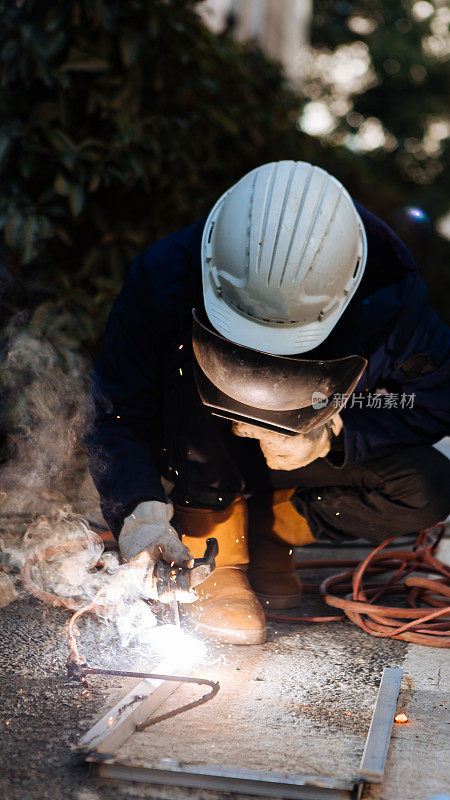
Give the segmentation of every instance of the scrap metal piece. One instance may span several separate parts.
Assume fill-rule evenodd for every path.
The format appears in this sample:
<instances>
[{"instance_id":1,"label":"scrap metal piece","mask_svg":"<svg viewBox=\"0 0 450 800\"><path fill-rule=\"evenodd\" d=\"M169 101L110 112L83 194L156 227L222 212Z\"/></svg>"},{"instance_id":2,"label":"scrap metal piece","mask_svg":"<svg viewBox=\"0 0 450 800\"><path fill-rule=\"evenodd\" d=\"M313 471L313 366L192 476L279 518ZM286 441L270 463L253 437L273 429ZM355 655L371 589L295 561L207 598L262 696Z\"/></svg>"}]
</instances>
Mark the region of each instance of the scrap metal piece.
<instances>
[{"instance_id":1,"label":"scrap metal piece","mask_svg":"<svg viewBox=\"0 0 450 800\"><path fill-rule=\"evenodd\" d=\"M380 783L383 779L394 719L403 671L399 668L388 668L384 668L372 718L359 770L358 774L361 779L374 783Z\"/></svg>"}]
</instances>

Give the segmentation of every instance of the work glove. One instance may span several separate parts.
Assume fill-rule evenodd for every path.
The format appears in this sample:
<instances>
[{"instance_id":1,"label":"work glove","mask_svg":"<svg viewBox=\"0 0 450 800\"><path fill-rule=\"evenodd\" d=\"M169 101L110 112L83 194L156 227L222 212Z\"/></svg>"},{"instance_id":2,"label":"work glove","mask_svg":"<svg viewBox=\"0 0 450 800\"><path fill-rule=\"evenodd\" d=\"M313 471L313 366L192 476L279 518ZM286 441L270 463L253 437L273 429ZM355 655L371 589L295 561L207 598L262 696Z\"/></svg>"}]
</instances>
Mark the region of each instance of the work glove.
<instances>
[{"instance_id":1,"label":"work glove","mask_svg":"<svg viewBox=\"0 0 450 800\"><path fill-rule=\"evenodd\" d=\"M173 512L173 506L159 501L146 501L137 505L133 512L125 518L118 540L121 553L132 569L134 577L145 596L152 599L158 599L168 602L170 598L158 595L156 577L154 573L156 561L162 560L176 567L192 567L193 559L189 550L180 540L177 533L170 523ZM176 590L176 597L179 602L188 603L195 601L198 596L193 590L181 590Z\"/></svg>"},{"instance_id":2,"label":"work glove","mask_svg":"<svg viewBox=\"0 0 450 800\"><path fill-rule=\"evenodd\" d=\"M233 433L239 436L258 439L269 469L289 471L303 467L317 459L326 456L330 449L332 431L337 437L344 426L338 412L330 421L306 434L299 434L291 436L278 433L247 423L234 423L232 427Z\"/></svg>"}]
</instances>

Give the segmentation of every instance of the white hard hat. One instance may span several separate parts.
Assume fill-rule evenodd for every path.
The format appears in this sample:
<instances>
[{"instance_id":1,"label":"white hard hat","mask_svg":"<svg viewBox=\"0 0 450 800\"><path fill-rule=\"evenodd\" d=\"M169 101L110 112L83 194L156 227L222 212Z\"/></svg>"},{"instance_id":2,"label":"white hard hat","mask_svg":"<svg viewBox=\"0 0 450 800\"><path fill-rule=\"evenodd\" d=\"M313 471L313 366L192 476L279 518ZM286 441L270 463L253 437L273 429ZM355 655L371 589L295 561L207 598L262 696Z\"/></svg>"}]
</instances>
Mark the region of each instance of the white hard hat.
<instances>
[{"instance_id":1,"label":"white hard hat","mask_svg":"<svg viewBox=\"0 0 450 800\"><path fill-rule=\"evenodd\" d=\"M322 169L305 162L282 161L265 164L248 173L219 199L207 218L202 239L202 269L205 310L211 323L220 334L231 341L266 353L282 355L299 354L314 349L328 336L357 289L365 267L367 255L367 240L363 224L350 196L340 182Z\"/></svg>"}]
</instances>

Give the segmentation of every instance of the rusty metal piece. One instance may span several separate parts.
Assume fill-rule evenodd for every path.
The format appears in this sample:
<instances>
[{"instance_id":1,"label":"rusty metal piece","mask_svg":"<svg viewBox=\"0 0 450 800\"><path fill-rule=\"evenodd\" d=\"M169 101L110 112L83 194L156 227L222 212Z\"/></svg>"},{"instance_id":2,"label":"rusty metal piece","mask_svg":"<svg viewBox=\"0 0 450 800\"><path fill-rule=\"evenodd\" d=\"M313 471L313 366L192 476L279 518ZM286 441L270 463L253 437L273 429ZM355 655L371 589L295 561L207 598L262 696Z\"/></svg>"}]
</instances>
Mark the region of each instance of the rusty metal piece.
<instances>
[{"instance_id":1,"label":"rusty metal piece","mask_svg":"<svg viewBox=\"0 0 450 800\"><path fill-rule=\"evenodd\" d=\"M144 680L140 682L88 731L81 738L75 748L79 752L94 756L115 753L125 741L135 732L137 723L157 709L177 688L177 684L161 680L157 681Z\"/></svg>"},{"instance_id":2,"label":"rusty metal piece","mask_svg":"<svg viewBox=\"0 0 450 800\"><path fill-rule=\"evenodd\" d=\"M135 726L137 731L143 731L148 727L197 707L204 704L216 696L220 688L219 682L203 678L166 674L126 671L97 668L93 668L83 665L77 665L72 668L71 677L84 680L86 675L98 675L124 677L132 677L155 681L172 681L176 683L177 687L182 683L189 683L199 685L203 685L211 687L211 691L191 703L179 707L157 717L139 723Z\"/></svg>"}]
</instances>

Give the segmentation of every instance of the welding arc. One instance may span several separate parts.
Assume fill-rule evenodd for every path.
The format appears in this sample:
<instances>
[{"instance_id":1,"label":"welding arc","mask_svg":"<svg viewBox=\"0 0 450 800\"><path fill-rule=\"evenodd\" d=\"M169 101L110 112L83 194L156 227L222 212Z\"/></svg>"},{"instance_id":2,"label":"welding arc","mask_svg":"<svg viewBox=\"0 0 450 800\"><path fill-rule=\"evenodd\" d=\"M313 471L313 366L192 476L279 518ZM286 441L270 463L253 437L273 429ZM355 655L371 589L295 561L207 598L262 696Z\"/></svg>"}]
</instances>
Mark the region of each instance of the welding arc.
<instances>
[{"instance_id":1,"label":"welding arc","mask_svg":"<svg viewBox=\"0 0 450 800\"><path fill-rule=\"evenodd\" d=\"M143 731L148 727L173 717L204 704L216 696L220 688L219 682L203 678L174 675L169 675L131 671L125 671L87 667L82 666L80 672L83 679L85 675L99 675L125 677L171 681L179 683L187 683L210 686L211 690L198 699L189 703L167 712L159 716L137 724L136 731Z\"/></svg>"},{"instance_id":2,"label":"welding arc","mask_svg":"<svg viewBox=\"0 0 450 800\"><path fill-rule=\"evenodd\" d=\"M210 686L211 690L198 699L159 716L138 724L136 730L141 731L150 726L188 711L204 704L216 696L220 688L220 683L206 679L185 676L163 675L152 673L145 673L130 671L122 671L88 667L84 662L79 652L74 630L75 622L83 615L87 613L94 613L100 609L100 605L94 601L87 604L82 604L70 598L60 597L44 591L32 579L32 569L35 564L51 558L58 553L66 551L79 546L79 542L70 541L56 547L52 547L36 553L24 563L21 572L21 577L23 584L27 590L42 601L55 606L60 606L68 610L74 611L68 623L67 631L69 654L67 661L67 667L69 676L85 682L85 675L93 674L126 677L147 678L151 679ZM91 566L101 565L101 558L97 563Z\"/></svg>"},{"instance_id":3,"label":"welding arc","mask_svg":"<svg viewBox=\"0 0 450 800\"><path fill-rule=\"evenodd\" d=\"M292 622L318 622L343 621L346 617L367 632L376 637L387 637L434 647L450 648L450 568L436 558L433 554L446 528L441 522L433 527L419 533L412 550L391 550L380 552L394 541L394 537L386 540L377 547L361 562L356 559L300 561L294 565L300 570L321 567L350 566L349 570L326 578L319 586L305 585L304 589L317 590L327 604L343 611L343 615L331 617L308 617L265 614L271 620ZM375 604L383 595L406 594L406 608ZM378 576L378 582L365 585L364 580L370 575ZM383 573L393 573L384 581L380 580ZM429 608L418 608L418 602L427 604ZM417 572L426 572L426 578L412 573ZM434 573L438 578L430 578Z\"/></svg>"},{"instance_id":4,"label":"welding arc","mask_svg":"<svg viewBox=\"0 0 450 800\"><path fill-rule=\"evenodd\" d=\"M151 719L137 725L135 730L142 731L148 727L188 711L204 704L216 696L220 688L220 683L208 679L186 676L160 674L97 668L87 666L83 661L79 653L76 638L74 632L74 625L77 619L86 613L95 612L99 607L93 602L77 610L70 619L68 625L68 637L69 655L67 661L68 676L86 682L85 675L99 675L137 678L142 679L150 679L211 686L211 690L196 700Z\"/></svg>"}]
</instances>

